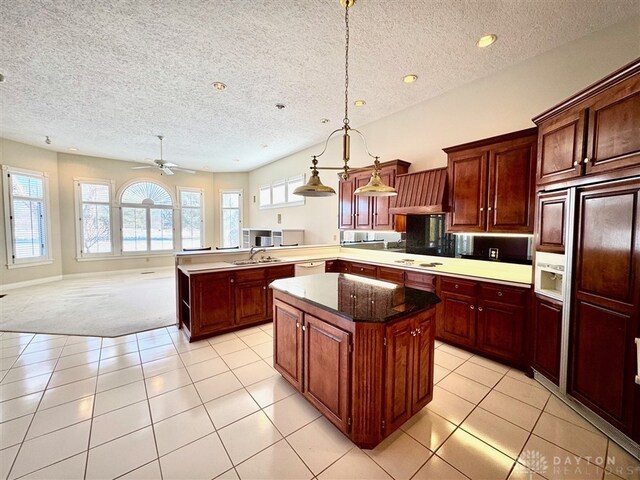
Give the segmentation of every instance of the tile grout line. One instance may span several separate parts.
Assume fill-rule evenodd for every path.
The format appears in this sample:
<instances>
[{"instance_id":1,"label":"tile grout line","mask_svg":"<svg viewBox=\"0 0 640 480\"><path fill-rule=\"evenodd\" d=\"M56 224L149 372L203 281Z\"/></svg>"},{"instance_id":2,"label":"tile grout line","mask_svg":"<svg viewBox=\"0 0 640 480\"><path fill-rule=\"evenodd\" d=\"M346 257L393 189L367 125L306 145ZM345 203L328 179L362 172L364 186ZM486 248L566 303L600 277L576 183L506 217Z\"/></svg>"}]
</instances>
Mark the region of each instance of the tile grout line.
<instances>
[{"instance_id":1,"label":"tile grout line","mask_svg":"<svg viewBox=\"0 0 640 480\"><path fill-rule=\"evenodd\" d=\"M100 353L98 356L98 365L95 378L95 384L91 414L91 420L88 438L87 441L87 446L84 473L83 478L86 478L88 469L89 457L91 442L91 438L94 418L95 416L95 410L97 395L98 384L98 380L100 373L100 362L102 355L102 348L103 340L99 343L101 344Z\"/></svg>"}]
</instances>

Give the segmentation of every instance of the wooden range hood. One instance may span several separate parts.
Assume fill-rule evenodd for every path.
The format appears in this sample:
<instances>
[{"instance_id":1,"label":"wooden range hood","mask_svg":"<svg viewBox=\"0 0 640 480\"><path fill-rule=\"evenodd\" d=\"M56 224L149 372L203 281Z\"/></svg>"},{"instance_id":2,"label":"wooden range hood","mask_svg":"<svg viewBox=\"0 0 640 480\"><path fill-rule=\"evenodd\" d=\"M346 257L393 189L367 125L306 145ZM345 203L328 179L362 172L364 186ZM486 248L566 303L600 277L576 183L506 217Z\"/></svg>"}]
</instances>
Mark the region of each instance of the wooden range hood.
<instances>
[{"instance_id":1,"label":"wooden range hood","mask_svg":"<svg viewBox=\"0 0 640 480\"><path fill-rule=\"evenodd\" d=\"M396 178L396 188L398 195L391 200L390 213L398 215L415 214L435 214L444 213L449 210L448 202L447 167L440 168L399 175Z\"/></svg>"}]
</instances>

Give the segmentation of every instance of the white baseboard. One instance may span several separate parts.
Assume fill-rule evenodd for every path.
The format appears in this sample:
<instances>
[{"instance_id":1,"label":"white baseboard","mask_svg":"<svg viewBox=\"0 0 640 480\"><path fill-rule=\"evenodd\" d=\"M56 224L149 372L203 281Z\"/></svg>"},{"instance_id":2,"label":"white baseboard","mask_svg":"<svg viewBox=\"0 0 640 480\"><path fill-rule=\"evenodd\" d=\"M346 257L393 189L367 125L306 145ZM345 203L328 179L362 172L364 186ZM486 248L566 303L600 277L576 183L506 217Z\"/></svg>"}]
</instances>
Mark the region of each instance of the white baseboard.
<instances>
[{"instance_id":1,"label":"white baseboard","mask_svg":"<svg viewBox=\"0 0 640 480\"><path fill-rule=\"evenodd\" d=\"M30 286L52 282L59 281L63 279L63 275L56 275L58 276L53 276L36 279L27 281L17 282L6 284L0 285L0 291L6 291L24 287Z\"/></svg>"},{"instance_id":2,"label":"white baseboard","mask_svg":"<svg viewBox=\"0 0 640 480\"><path fill-rule=\"evenodd\" d=\"M89 277L93 277L97 275L114 275L126 273L159 272L172 272L175 270L175 266L171 265L172 266L151 266L143 268L113 270L88 272L84 273L66 274L63 275L63 279L69 279Z\"/></svg>"}]
</instances>

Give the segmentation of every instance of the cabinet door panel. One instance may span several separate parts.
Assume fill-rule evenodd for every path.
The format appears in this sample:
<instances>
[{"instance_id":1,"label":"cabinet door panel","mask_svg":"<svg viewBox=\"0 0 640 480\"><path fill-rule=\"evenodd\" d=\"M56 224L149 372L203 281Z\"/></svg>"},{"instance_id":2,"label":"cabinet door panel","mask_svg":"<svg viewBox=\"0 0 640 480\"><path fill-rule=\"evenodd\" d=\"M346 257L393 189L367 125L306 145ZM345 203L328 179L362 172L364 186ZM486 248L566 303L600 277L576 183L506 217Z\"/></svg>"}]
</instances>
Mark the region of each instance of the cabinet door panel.
<instances>
[{"instance_id":1,"label":"cabinet door panel","mask_svg":"<svg viewBox=\"0 0 640 480\"><path fill-rule=\"evenodd\" d=\"M236 323L240 325L264 320L269 317L267 310L267 287L265 280L252 281L254 282L237 283L235 291L236 315Z\"/></svg>"},{"instance_id":2,"label":"cabinet door panel","mask_svg":"<svg viewBox=\"0 0 640 480\"><path fill-rule=\"evenodd\" d=\"M194 275L192 282L192 294L193 303L191 307L191 335L196 336L211 333L232 327L234 323L234 307L235 303L234 292L234 279L232 273L215 273L211 274Z\"/></svg>"},{"instance_id":3,"label":"cabinet door panel","mask_svg":"<svg viewBox=\"0 0 640 480\"><path fill-rule=\"evenodd\" d=\"M567 195L565 191L549 194L539 194L537 208L537 250L552 253L565 253L565 223Z\"/></svg>"},{"instance_id":4,"label":"cabinet door panel","mask_svg":"<svg viewBox=\"0 0 640 480\"><path fill-rule=\"evenodd\" d=\"M559 386L560 364L561 332L562 328L562 303L541 297L536 296L533 323L533 340L534 344L533 351L533 367Z\"/></svg>"},{"instance_id":5,"label":"cabinet door panel","mask_svg":"<svg viewBox=\"0 0 640 480\"><path fill-rule=\"evenodd\" d=\"M393 216L389 212L392 197L388 196L382 196L380 197L374 197L372 201L374 206L373 211L373 229L378 230L394 230ZM388 168L380 170L380 177L384 184L393 187L395 186L395 174L394 169Z\"/></svg>"},{"instance_id":6,"label":"cabinet door panel","mask_svg":"<svg viewBox=\"0 0 640 480\"><path fill-rule=\"evenodd\" d=\"M440 296L442 300L442 313L440 333L443 339L465 346L474 347L476 343L476 316L475 305L476 299L473 297L442 291Z\"/></svg>"},{"instance_id":7,"label":"cabinet door panel","mask_svg":"<svg viewBox=\"0 0 640 480\"><path fill-rule=\"evenodd\" d=\"M586 174L609 171L614 169L636 165L640 165L640 74L626 80L619 85L601 93L589 110L589 122L588 147L587 154L589 161L586 165Z\"/></svg>"},{"instance_id":8,"label":"cabinet door panel","mask_svg":"<svg viewBox=\"0 0 640 480\"><path fill-rule=\"evenodd\" d=\"M355 181L354 177L351 177L347 180L341 180L339 183L339 204L338 208L339 218L339 229L355 229L355 213L353 200L355 188Z\"/></svg>"},{"instance_id":9,"label":"cabinet door panel","mask_svg":"<svg viewBox=\"0 0 640 480\"><path fill-rule=\"evenodd\" d=\"M554 120L545 123L539 126L538 145L538 157L536 178L538 185L548 184L580 176L582 171L582 158L585 120L585 111L581 109L575 109L559 116Z\"/></svg>"},{"instance_id":10,"label":"cabinet door panel","mask_svg":"<svg viewBox=\"0 0 640 480\"><path fill-rule=\"evenodd\" d=\"M586 294L608 300L609 307L614 308L614 303L627 305L632 304L635 292L632 280L634 271L634 250L637 237L640 232L638 215L640 187L636 186L629 189L587 189L579 194L580 221L578 235L578 271L576 277L577 289L582 294Z\"/></svg>"},{"instance_id":11,"label":"cabinet door panel","mask_svg":"<svg viewBox=\"0 0 640 480\"><path fill-rule=\"evenodd\" d=\"M305 313L304 372L304 383L303 394L313 404L337 427L344 432L348 432L350 366L349 357L350 334L328 324L317 318Z\"/></svg>"},{"instance_id":12,"label":"cabinet door panel","mask_svg":"<svg viewBox=\"0 0 640 480\"><path fill-rule=\"evenodd\" d=\"M449 160L450 190L452 201L452 211L449 216L449 231L484 231L486 223L485 205L486 201L486 174L487 152L464 152L464 156L451 155Z\"/></svg>"},{"instance_id":13,"label":"cabinet door panel","mask_svg":"<svg viewBox=\"0 0 640 480\"><path fill-rule=\"evenodd\" d=\"M628 432L630 427L630 413L633 385L633 371L628 360L630 351L633 347L630 331L630 317L580 300L577 305L572 334L572 359L570 385L570 393L623 431Z\"/></svg>"},{"instance_id":14,"label":"cabinet door panel","mask_svg":"<svg viewBox=\"0 0 640 480\"><path fill-rule=\"evenodd\" d=\"M481 299L478 306L478 347L485 352L498 356L515 363L520 363L523 356L523 338L525 318L525 308Z\"/></svg>"},{"instance_id":15,"label":"cabinet door panel","mask_svg":"<svg viewBox=\"0 0 640 480\"><path fill-rule=\"evenodd\" d=\"M413 374L412 347L413 338L412 321L406 320L387 327L386 332L387 343L386 356L385 388L386 392L385 405L385 421L387 431L393 431L411 417L412 395L411 391Z\"/></svg>"},{"instance_id":16,"label":"cabinet door panel","mask_svg":"<svg viewBox=\"0 0 640 480\"><path fill-rule=\"evenodd\" d=\"M280 373L296 388L300 391L302 390L302 329L303 313L297 309L277 300L274 303L274 367Z\"/></svg>"},{"instance_id":17,"label":"cabinet door panel","mask_svg":"<svg viewBox=\"0 0 640 480\"><path fill-rule=\"evenodd\" d=\"M416 335L414 338L414 347L413 360L414 358L413 373L412 414L414 414L430 402L433 396L433 366L435 323L435 310L431 310L425 317L416 322Z\"/></svg>"},{"instance_id":18,"label":"cabinet door panel","mask_svg":"<svg viewBox=\"0 0 640 480\"><path fill-rule=\"evenodd\" d=\"M489 169L489 199L487 208L488 220L488 231L528 233L533 233L533 168L535 160L535 136L528 139L518 140L499 148L493 149L490 154Z\"/></svg>"},{"instance_id":19,"label":"cabinet door panel","mask_svg":"<svg viewBox=\"0 0 640 480\"><path fill-rule=\"evenodd\" d=\"M354 195L355 211L355 229L363 229L367 230L372 228L372 197L359 195ZM355 187L358 188L366 185L371 177L368 174L364 175L361 174L354 177L355 179Z\"/></svg>"}]
</instances>

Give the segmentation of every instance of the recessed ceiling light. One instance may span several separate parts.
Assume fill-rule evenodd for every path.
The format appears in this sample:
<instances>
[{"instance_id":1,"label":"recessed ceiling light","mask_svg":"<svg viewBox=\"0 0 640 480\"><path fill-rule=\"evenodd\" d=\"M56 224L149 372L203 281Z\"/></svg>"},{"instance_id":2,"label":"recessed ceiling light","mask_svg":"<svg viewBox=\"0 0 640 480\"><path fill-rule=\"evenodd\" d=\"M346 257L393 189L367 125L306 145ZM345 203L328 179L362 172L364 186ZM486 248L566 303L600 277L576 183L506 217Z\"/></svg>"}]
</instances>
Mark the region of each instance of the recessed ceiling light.
<instances>
[{"instance_id":1,"label":"recessed ceiling light","mask_svg":"<svg viewBox=\"0 0 640 480\"><path fill-rule=\"evenodd\" d=\"M286 107L285 105L281 103L278 103L274 106L278 109L281 110L285 108Z\"/></svg>"},{"instance_id":2,"label":"recessed ceiling light","mask_svg":"<svg viewBox=\"0 0 640 480\"><path fill-rule=\"evenodd\" d=\"M325 124L330 122L331 121L327 118L323 118L319 121L321 121L321 123Z\"/></svg>"},{"instance_id":3,"label":"recessed ceiling light","mask_svg":"<svg viewBox=\"0 0 640 480\"><path fill-rule=\"evenodd\" d=\"M264 148L268 148L268 145L266 144L261 144L260 147L264 149Z\"/></svg>"},{"instance_id":4,"label":"recessed ceiling light","mask_svg":"<svg viewBox=\"0 0 640 480\"><path fill-rule=\"evenodd\" d=\"M214 82L212 85L214 89L219 90L217 91L222 91L226 90L227 86L224 83L220 82Z\"/></svg>"},{"instance_id":5,"label":"recessed ceiling light","mask_svg":"<svg viewBox=\"0 0 640 480\"><path fill-rule=\"evenodd\" d=\"M354 103L355 106L357 107L361 107L365 105L367 103L363 100L356 100Z\"/></svg>"},{"instance_id":6,"label":"recessed ceiling light","mask_svg":"<svg viewBox=\"0 0 640 480\"><path fill-rule=\"evenodd\" d=\"M414 83L418 78L418 76L414 74L409 74L403 77L403 82L408 84L410 83Z\"/></svg>"},{"instance_id":7,"label":"recessed ceiling light","mask_svg":"<svg viewBox=\"0 0 640 480\"><path fill-rule=\"evenodd\" d=\"M69 150L72 151L78 151L78 149L74 147L69 147Z\"/></svg>"},{"instance_id":8,"label":"recessed ceiling light","mask_svg":"<svg viewBox=\"0 0 640 480\"><path fill-rule=\"evenodd\" d=\"M497 39L497 35L493 34L483 35L477 42L476 45L480 48L484 48L489 46L494 43Z\"/></svg>"},{"instance_id":9,"label":"recessed ceiling light","mask_svg":"<svg viewBox=\"0 0 640 480\"><path fill-rule=\"evenodd\" d=\"M234 158L236 159L231 160L234 162L240 162L240 159Z\"/></svg>"}]
</instances>

